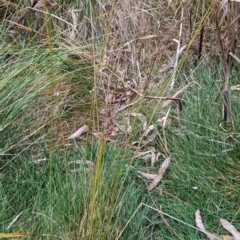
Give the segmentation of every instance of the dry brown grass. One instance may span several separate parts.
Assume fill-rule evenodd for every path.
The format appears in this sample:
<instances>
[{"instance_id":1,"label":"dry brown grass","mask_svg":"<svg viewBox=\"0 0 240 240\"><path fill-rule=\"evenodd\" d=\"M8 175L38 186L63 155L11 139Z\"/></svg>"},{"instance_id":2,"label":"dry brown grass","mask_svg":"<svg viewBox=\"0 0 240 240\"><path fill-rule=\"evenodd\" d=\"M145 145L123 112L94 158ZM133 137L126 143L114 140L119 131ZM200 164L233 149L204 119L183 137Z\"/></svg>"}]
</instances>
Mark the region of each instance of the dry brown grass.
<instances>
[{"instance_id":1,"label":"dry brown grass","mask_svg":"<svg viewBox=\"0 0 240 240\"><path fill-rule=\"evenodd\" d=\"M93 68L94 91L97 93L96 97L99 104L92 109L94 114L98 111L100 115L97 119L93 116L92 124L96 130L99 122L103 131L108 132L108 136L115 135L117 114L124 104L131 105L130 111L135 111L142 98L149 97L144 100L144 105L153 106L160 103L154 97L166 98L169 93L169 86L174 74L179 72L182 62L174 66L178 49L186 44L187 48L184 52L183 57L191 67L195 67L199 63L207 65L220 54L225 70L227 62L230 57L224 49L223 43L229 38L234 47L234 54L238 53L239 34L236 30L238 26L239 3L232 2L224 20L219 16L221 9L226 9L227 1L216 1L212 3L205 1L201 3L195 0L189 1L131 1L123 0L121 1L92 1L92 5L86 2L59 2L59 8L53 9L52 13L53 27L54 32L53 43L63 49L69 51L70 56L77 56L81 59L85 59ZM28 34L37 34L39 42L46 42L46 36L33 27L37 24L29 26L26 20L30 18L40 21L34 14L27 16L19 22L17 21L28 5L18 4L19 12L11 18L18 23L11 31L11 36L17 37L20 32L28 31ZM58 89L64 86L67 93L62 95L64 99L59 99L56 108L62 104L67 105L75 104L77 97L72 98L73 88L81 88L74 79L68 79L65 85L61 83L54 88ZM79 124L89 118L88 114L80 114L77 107L67 114L72 120L69 128L73 131L77 129ZM183 80L175 85L171 97L190 82ZM229 69L223 80L226 92L228 91L229 81ZM79 47L88 45L87 50L71 55L78 51ZM234 33L229 34L229 26L234 23ZM85 101L89 102L93 95L87 95ZM225 103L227 109L231 112L230 107ZM215 44L217 35L219 45ZM81 119L77 125L75 119ZM221 30L221 34L217 34L217 30ZM216 28L216 18L219 22ZM148 111L154 111L152 107ZM64 135L70 135L68 131Z\"/></svg>"}]
</instances>

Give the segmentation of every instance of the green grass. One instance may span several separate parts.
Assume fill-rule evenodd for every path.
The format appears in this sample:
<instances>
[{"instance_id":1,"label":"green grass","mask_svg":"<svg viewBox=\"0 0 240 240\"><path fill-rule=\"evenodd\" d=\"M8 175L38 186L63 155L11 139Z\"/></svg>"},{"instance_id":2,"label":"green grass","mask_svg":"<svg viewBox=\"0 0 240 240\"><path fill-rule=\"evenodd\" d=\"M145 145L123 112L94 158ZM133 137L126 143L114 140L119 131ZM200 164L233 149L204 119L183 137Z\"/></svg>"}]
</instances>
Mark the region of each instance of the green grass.
<instances>
[{"instance_id":1,"label":"green grass","mask_svg":"<svg viewBox=\"0 0 240 240\"><path fill-rule=\"evenodd\" d=\"M220 100L215 102L218 92L211 89L212 81L208 71L200 69L195 71L194 76L198 79L198 83L187 90L182 96L184 103L184 109L181 116L176 114L177 109L173 109L169 117L172 122L166 129L167 142L172 156L172 161L162 181L156 189L149 193L144 182L137 177L136 170L140 170L144 172L156 172L160 162L159 160L154 168L148 163L140 158L134 159L129 147L125 149L117 147L117 144L83 144L76 142L66 148L56 147L52 153L52 175L48 175L50 171L49 141L47 135L36 142L36 149L21 149L21 145L15 148L13 157L6 154L2 154L2 165L8 164L1 170L1 232L5 232L9 225L17 215L22 213L7 231L12 232L28 232L33 234L30 239L46 238L51 239L73 239L80 236L84 239L116 239L119 235L121 239L176 239L202 239L206 237L186 223L195 227L194 214L196 210L200 209L205 224L208 230L220 234L226 234L219 224L219 218L225 218L231 222L239 229L238 223L240 218L239 205L239 176L240 170L238 162L239 156L239 136L223 130L220 126L221 120L221 107ZM87 161L91 161L95 166L94 175ZM156 142L155 148L162 153L161 145ZM92 223L92 229L88 230L84 222ZM233 108L236 113L239 108L238 104L233 104ZM12 133L5 135L5 139L12 139ZM162 214L152 208L162 210ZM234 92L232 97L237 96L238 92ZM36 163L39 159L44 161ZM163 193L159 193L161 188Z\"/></svg>"},{"instance_id":2,"label":"green grass","mask_svg":"<svg viewBox=\"0 0 240 240\"><path fill-rule=\"evenodd\" d=\"M176 113L177 109L173 109L169 117L172 122L166 129L167 140L172 157L172 161L162 181L156 189L148 193L144 182L137 177L136 170L140 170L144 172L156 172L159 161L153 169L148 162L139 159L133 159L129 148L120 148L113 144L82 144L75 141L69 148L58 147L53 150L51 163L49 152L49 136L47 132L33 144L17 144L11 154L2 154L1 189L1 232L26 232L35 234L29 239L37 239L44 236L49 239L72 239L78 237L89 239L107 238L134 239L185 239L201 239L205 236L184 223L195 226L194 213L197 209L201 210L203 218L208 230L216 233L223 234L223 228L219 226L219 218L225 218L234 223L237 228L239 219L239 176L240 169L238 164L239 154L239 137L220 127L221 119L221 99L215 102L218 92L212 88L213 82L212 78L208 71L200 69L194 72L194 77L199 82L190 88L182 96L184 103L184 110L181 116ZM14 140L16 129L18 129L16 139L20 136L24 138L25 129L31 127L31 120L25 121L23 116L19 127L12 123L14 119L22 117L22 109L31 109L36 103L31 99L39 94L40 89L33 89L28 73L32 76L30 71L23 71L18 78L26 81L13 82L2 78L2 82L6 81L7 91L2 91L2 102L14 110L2 118L5 128L2 132L1 142L6 144ZM239 112L238 103L233 101L233 112ZM95 166L94 175L88 162L92 162ZM151 207L158 209L169 216L161 215ZM40 68L45 63L35 61L35 65ZM156 142L155 148L162 152L161 145ZM20 215L8 230L9 225L18 214ZM14 76L15 72L21 72L15 69L8 76ZM90 231L84 221L91 225ZM232 98L237 97L237 93L233 92ZM18 69L24 69L21 62ZM239 125L236 121L235 127L239 130ZM7 123L14 128L10 131ZM150 206L141 206L141 202ZM19 105L14 101L19 98ZM135 125L138 130L140 122ZM39 159L44 161L37 164ZM159 193L161 187L163 194ZM20 94L25 91L25 95Z\"/></svg>"},{"instance_id":3,"label":"green grass","mask_svg":"<svg viewBox=\"0 0 240 240\"><path fill-rule=\"evenodd\" d=\"M219 125L221 104L214 103L217 93L209 90L211 83L209 73L201 70L194 72L199 82L182 96L185 104L184 111L176 124L169 125L166 130L168 144L172 155L172 161L162 181L156 189L148 193L144 182L137 177L136 170L148 172L157 172L157 166L153 168L141 159L132 159L130 152L111 144L97 144L83 145L79 142L74 144L68 149L55 148L52 154L52 176L50 180L49 176L50 166L48 145L44 139L39 140L37 150L34 154L27 150L19 153L13 162L9 156L4 156L4 161L10 161L1 173L1 232L6 232L7 227L20 212L21 214L8 230L10 232L29 232L35 234L29 239L39 239L39 237L50 239L74 239L77 235L85 239L96 239L100 238L115 239L120 235L120 239L175 239L205 239L205 236L189 225L195 227L194 214L197 209L201 211L204 223L209 231L220 234L227 234L218 222L221 217L233 222L239 230L239 194L239 137L223 131ZM92 175L91 168L87 161L94 163L97 179ZM88 223L93 221L91 232L84 223L84 218ZM174 122L176 116L174 109L169 118ZM40 164L35 163L39 159L45 159ZM92 216L88 216L91 207L93 208ZM209 116L209 112L220 113ZM237 112L238 105L232 106ZM162 210L162 214L152 208ZM163 194L158 193L162 188ZM237 122L235 127L239 128ZM84 235L88 231L89 235Z\"/></svg>"},{"instance_id":4,"label":"green grass","mask_svg":"<svg viewBox=\"0 0 240 240\"><path fill-rule=\"evenodd\" d=\"M1 216L1 232L4 232L10 222L22 211L22 214L9 230L12 232L22 231L37 234L30 238L38 238L44 234L50 234L51 231L57 238L72 239L71 235L76 237L76 232L78 228L79 221L85 217L85 208L89 209L89 197L92 185L90 180L92 173L91 167L87 164L88 160L97 165L98 147L91 146L85 149L78 146L69 151L64 158L60 151L55 150L53 154L53 170L52 178L49 180L49 172L50 166L48 152L43 148L38 156L45 160L38 164L36 163L37 159L27 153L21 154L15 162L10 164L2 173L1 178L1 197L2 201ZM100 228L92 229L92 236L87 236L91 239L95 239L103 236L106 222L110 221L111 225L108 231L108 237L114 238L130 217L146 194L143 189L133 183L136 181L134 175L130 175L125 179L127 168L121 164L130 161L130 157L122 159L120 150L112 146L107 146L103 155L101 174L98 179L100 188L95 192L96 198L94 213L97 215L94 224ZM124 182L124 194L120 192L115 194L113 186L120 167L121 167L119 186ZM138 224L139 229L144 221L144 215L137 220L142 219ZM137 237L138 233L132 232L130 235ZM111 203L112 200L116 200L118 202ZM131 230L132 223L128 226ZM49 238L54 239L53 235ZM49 186L52 181L52 187ZM127 201L131 202L130 206ZM96 213L96 209L100 211ZM108 219L112 214L112 218ZM81 232L85 231L81 228Z\"/></svg>"},{"instance_id":5,"label":"green grass","mask_svg":"<svg viewBox=\"0 0 240 240\"><path fill-rule=\"evenodd\" d=\"M129 31L127 36L108 39L104 34L106 22L101 22L107 12L92 1L97 10L93 14L90 4L84 1L80 4L86 12L79 15L81 26L81 41L70 41L63 33L73 29L54 19L52 27L56 30L49 44L39 42L39 36L19 31L14 42L8 45L8 36L2 33L1 43L0 66L1 71L0 86L0 233L9 233L18 232L31 234L25 239L120 239L124 240L147 239L207 239L196 228L194 214L198 208L208 231L222 235L227 234L219 222L220 218L224 218L233 223L236 228L240 230L240 177L240 169L239 165L240 149L239 91L235 90L231 94L232 109L235 129L221 121L221 97L218 97L221 86L219 82L215 82L214 67L208 63L207 67L200 65L189 71L191 60L185 62L177 74L176 88L192 83L180 96L183 101L183 113L179 113L174 102L168 116L169 123L164 131L159 125L157 129L157 138L153 142L133 148L133 142L148 139L144 134L143 122L137 118L131 117L132 132L107 143L105 138L95 138L91 136L92 131L101 129L100 111L105 104L101 83L117 83L120 79L127 80L138 76L154 78L159 72L158 62L154 63L153 73L150 59L145 59L138 67L138 55L145 56L138 44L142 46L141 40L149 40L146 50L151 52L151 43L155 47L154 39L150 44L150 39L138 39L135 50L121 59L115 58L104 59L105 46L113 44L117 49L121 43L134 39L140 33ZM156 108L157 99L144 99L118 115L119 124L124 124L124 118L132 112L141 112L150 124L166 115L167 110L161 108L161 104ZM153 191L147 192L147 186L150 182L139 177L139 171L147 173L156 173L167 155L166 142L168 146L171 162L162 180ZM168 74L164 78L163 84L159 79L149 88L150 95L159 96L166 93L169 82ZM139 151L146 151L153 148L160 153L158 161L152 167L149 159L138 157ZM88 124L91 130L79 139L67 140L68 136L84 124ZM231 84L238 85L238 68L234 67L231 77ZM58 1L63 8L56 10L65 15L67 6ZM126 22L117 20L118 26L124 30ZM136 25L128 16L129 28ZM108 61L101 66L97 61ZM146 19L152 23L149 13ZM148 28L144 25L141 34ZM4 33L4 22L1 26ZM149 5L156 6L153 1ZM165 143L163 132L167 138ZM137 99L136 94L131 100ZM123 64L118 68L119 63Z\"/></svg>"}]
</instances>

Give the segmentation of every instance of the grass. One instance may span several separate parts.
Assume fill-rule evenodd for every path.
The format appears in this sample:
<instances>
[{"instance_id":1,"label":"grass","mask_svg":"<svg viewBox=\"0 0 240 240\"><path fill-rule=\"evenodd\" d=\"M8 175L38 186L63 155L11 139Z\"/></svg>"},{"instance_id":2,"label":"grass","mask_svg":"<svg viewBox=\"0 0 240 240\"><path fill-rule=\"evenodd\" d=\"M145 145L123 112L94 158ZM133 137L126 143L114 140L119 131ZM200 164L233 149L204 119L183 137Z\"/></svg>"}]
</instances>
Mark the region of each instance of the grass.
<instances>
[{"instance_id":1,"label":"grass","mask_svg":"<svg viewBox=\"0 0 240 240\"><path fill-rule=\"evenodd\" d=\"M143 90L139 86L146 78L150 81L148 90L144 90L144 94L161 97L167 94L172 69L165 71L159 77L159 66L166 66L165 58L169 59L169 53L176 49L166 36L171 36L178 26L173 25L170 32L154 37L159 22L153 20L159 19L168 25L169 20L159 13L165 8L170 17L175 6L160 6L154 1L114 3L111 10L112 18L106 23L106 16L110 16L109 7L92 2L95 8L94 17L89 3L82 1L81 5L86 12L79 14L80 33L73 40L66 36L65 32L71 32L70 24L65 25L53 18L53 24L46 25L56 30L48 43L38 35L19 31L13 44L7 44L7 39L2 37L0 63L2 73L0 80L0 196L1 202L0 215L0 233L26 233L31 234L26 239L200 239L207 239L196 227L194 214L199 208L207 230L220 235L227 235L226 231L218 224L221 217L233 223L236 228L240 230L239 194L239 117L238 90L233 90L231 94L232 109L236 130L221 121L221 99L218 95L221 87L213 72L214 67L210 56L193 68L191 56L177 71L175 89L190 85L180 96L183 102L183 112L179 113L178 106L172 102L167 119L167 126L163 129L160 124L156 125L156 120L166 116L167 110L161 108L162 99L140 99L136 93L127 98L122 82L126 82L131 86L136 82L137 92ZM149 192L146 187L150 181L140 177L139 172L156 173L162 162L169 154L171 158L171 163L162 180L155 189ZM103 84L113 87L119 95L115 98L125 99L118 107L137 102L115 116L115 104L106 102L107 92ZM85 123L90 129L88 133L77 139L67 140L69 136ZM58 1L62 7L54 12L70 22L71 18L67 13L65 8L70 7L70 3ZM131 131L119 134L114 138L111 134L116 122L126 129L131 126ZM154 141L145 142L151 138L146 134L145 119L148 126L154 124L156 136ZM153 166L150 157L137 156L141 153L150 150L160 156ZM231 75L233 86L238 84L237 65ZM91 133L107 132L110 128L110 134L106 137L93 137ZM134 117L130 113L141 113L144 118ZM162 43L160 49L156 49L158 39ZM136 23L141 20L144 24L136 28ZM159 57L152 61L154 53ZM140 10L146 8L148 14ZM175 17L179 15L177 9ZM164 26L165 33L168 26ZM118 26L118 32L114 27Z\"/></svg>"},{"instance_id":2,"label":"grass","mask_svg":"<svg viewBox=\"0 0 240 240\"><path fill-rule=\"evenodd\" d=\"M208 118L209 112L220 112L220 103L208 104L214 101L218 93L208 94L211 84L209 72L199 69L194 73L194 77L198 78L198 84L189 89L183 96L185 105L183 114L177 121L176 125L170 124L166 131L168 143L172 157L172 162L160 185L148 194L144 182L137 177L137 171L153 172L157 170L157 166L153 168L146 162L139 158L133 159L129 149L124 150L110 143L104 146L97 144L83 145L79 142L73 144L63 152L60 147L53 150L53 175L49 180L49 169L50 169L48 144L44 138L37 142L37 151L33 154L26 150L22 152L1 171L1 231L5 232L8 226L19 213L22 213L9 229L10 232L30 232L35 234L30 239L44 237L51 239L72 239L77 237L92 239L102 238L106 234L108 239L116 239L121 232L120 239L185 239L203 239L204 235L184 223L195 226L194 213L197 209L201 210L204 222L208 230L220 234L225 234L219 223L219 218L226 218L238 228L239 214L239 169L238 165L239 151L238 137L226 132L219 126L220 120L220 113ZM92 173L90 162L95 165L97 176L96 189L92 192L94 177ZM84 235L87 231L84 221L94 222L88 236ZM92 203L94 211L90 217L88 214ZM174 112L169 118L173 121L177 118ZM169 216L161 214L152 208L160 210ZM238 112L238 106L233 105L234 109ZM4 156L4 161L12 158ZM141 203L147 204L140 207ZM119 174L119 180L115 180ZM162 196L159 191L163 192Z\"/></svg>"},{"instance_id":3,"label":"grass","mask_svg":"<svg viewBox=\"0 0 240 240\"><path fill-rule=\"evenodd\" d=\"M26 154L18 158L18 161L10 165L7 170L2 173L1 182L1 196L5 203L1 212L1 221L3 229L7 228L6 224L18 214L22 212L18 222L11 227L11 232L20 231L37 233L34 237L38 238L50 232L58 238L71 239L71 234L75 235L79 222L88 217L85 208L89 208L89 193L91 184L88 181L92 173L91 166L86 163L91 162L97 164L96 161L98 148L91 146L86 150L81 150L80 146L69 151L66 156L67 164L64 164L64 159L61 153L56 150L53 154L53 177L49 180L49 161L45 160L38 164L37 160ZM105 151L102 164L103 168L97 180L101 182L99 190L102 193L96 193L94 205L95 205L94 212L98 206L100 207L93 226L99 226L99 228L93 229L89 238L95 239L104 233L104 223L109 221L116 227L108 230L108 237L114 237L120 229L121 225L125 224L142 199L142 194L146 195L143 189L132 184L134 181L134 175L127 178L124 182L126 189L123 194L119 193L118 205L112 204L116 208L112 209L111 202L115 197L113 190L114 180L118 173L119 165L123 164L119 151L113 146L108 146ZM48 152L42 148L42 159L48 159ZM124 177L126 173L123 166L120 179ZM54 182L51 190L50 188L50 181ZM131 205L126 204L126 200L131 201ZM83 235L84 229L78 229ZM112 214L114 219L108 219ZM138 224L144 221L144 216L142 219ZM136 234L131 233L132 236L136 236ZM115 158L120 158L121 162ZM84 222L79 225L84 225Z\"/></svg>"}]
</instances>

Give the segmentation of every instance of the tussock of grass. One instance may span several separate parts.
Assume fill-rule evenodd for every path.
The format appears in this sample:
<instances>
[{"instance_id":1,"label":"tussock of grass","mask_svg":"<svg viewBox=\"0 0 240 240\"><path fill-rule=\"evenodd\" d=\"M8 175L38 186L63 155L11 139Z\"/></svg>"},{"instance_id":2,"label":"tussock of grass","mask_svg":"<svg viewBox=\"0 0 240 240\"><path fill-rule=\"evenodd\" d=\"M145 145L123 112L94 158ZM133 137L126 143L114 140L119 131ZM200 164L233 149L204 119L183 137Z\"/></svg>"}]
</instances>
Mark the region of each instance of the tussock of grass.
<instances>
[{"instance_id":1,"label":"tussock of grass","mask_svg":"<svg viewBox=\"0 0 240 240\"><path fill-rule=\"evenodd\" d=\"M209 231L219 234L227 234L219 224L219 219L224 218L233 223L239 230L239 142L238 89L231 92L232 111L236 130L221 121L221 97L218 97L221 86L215 77L221 78L221 67L217 71L211 62L213 49L207 46L202 53L203 60L196 66L198 43L193 37L200 30L199 23L204 16L203 6L196 1L181 5L175 1L167 6L166 2L146 1L125 1L101 2L92 1L58 1L59 7L52 10L52 15L45 14L44 27L40 29L36 26L39 18L33 11L22 24L29 30L15 27L9 32L9 22L5 21L1 22L0 93L0 180L0 193L1 205L0 212L1 232L20 232L33 234L26 239L202 239L206 236L196 230L194 216L195 210L200 209L205 225ZM176 54L176 43L173 38L179 40L182 46L191 40L192 46L186 53L182 62L177 66L175 90L181 89L189 83L189 87L178 96L183 100L183 110L181 114L176 104L172 103L167 119L167 125L165 129L156 124L156 120L166 116L167 110L161 108L162 97L166 97L173 72L172 68ZM92 131L108 130L112 122L123 124L126 117L130 117L131 132L125 132L114 139L110 137L109 142L103 137L93 138L90 132L80 138L67 141L67 137L84 124L88 124ZM171 163L162 180L153 191L147 192L147 181L138 177L138 171L156 173L164 157L171 155ZM117 104L105 101L110 88L121 94L128 89L126 83L135 90L131 96ZM154 131L157 138L143 146L143 141L148 140L141 119L131 116L131 112L143 114L147 121L147 125L157 126ZM140 151L145 151L152 149L161 154L153 167L149 160L137 156ZM21 11L16 11L24 6L20 0L7 18L14 21L21 15ZM210 9L205 25L209 30L213 30L212 20L214 12ZM124 110L114 119L114 110L134 103ZM237 72L232 71L232 84L238 85ZM206 38L212 39L214 35L212 31L208 31ZM183 28L181 39L178 39L180 24ZM105 126L101 113L105 110L105 116ZM181 20L181 6L185 14ZM154 98L140 98L145 94Z\"/></svg>"},{"instance_id":2,"label":"tussock of grass","mask_svg":"<svg viewBox=\"0 0 240 240\"><path fill-rule=\"evenodd\" d=\"M76 106L82 106L83 110L82 115L90 111L90 106L85 105L84 97L86 97L93 83L90 63L83 59L78 61L78 64L69 58L70 53L63 49L54 49L53 58L54 67L56 74L52 87L50 80L50 62L47 48L40 46L30 46L26 49L18 46L14 49L14 46L9 47L1 57L2 62L1 97L2 116L0 121L1 131L1 139L4 143L10 141L7 145L2 144L2 150L5 151L12 146L15 146L17 141L21 147L24 140L25 143L32 135L39 136L38 132L43 133L45 128L49 125L51 114L56 119L60 116L67 118L69 115L69 128L71 124L71 114ZM63 134L69 134L69 129L68 132ZM81 120L77 122L80 124Z\"/></svg>"}]
</instances>

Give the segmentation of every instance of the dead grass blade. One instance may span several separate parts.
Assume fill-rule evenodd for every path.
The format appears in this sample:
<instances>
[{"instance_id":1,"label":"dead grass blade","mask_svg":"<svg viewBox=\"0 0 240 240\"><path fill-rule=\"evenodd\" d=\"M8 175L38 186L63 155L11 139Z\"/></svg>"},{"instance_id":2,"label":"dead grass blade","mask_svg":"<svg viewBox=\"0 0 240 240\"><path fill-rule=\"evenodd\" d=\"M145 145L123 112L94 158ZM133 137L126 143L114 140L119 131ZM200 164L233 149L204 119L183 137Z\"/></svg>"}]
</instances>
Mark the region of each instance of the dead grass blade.
<instances>
[{"instance_id":1,"label":"dead grass blade","mask_svg":"<svg viewBox=\"0 0 240 240\"><path fill-rule=\"evenodd\" d=\"M165 172L169 165L171 158L172 157L167 157L169 158L165 159L160 168L158 171L157 175L156 176L150 184L147 189L150 191L156 187L157 185L161 180L162 179Z\"/></svg>"},{"instance_id":2,"label":"dead grass blade","mask_svg":"<svg viewBox=\"0 0 240 240\"><path fill-rule=\"evenodd\" d=\"M231 52L228 54L235 59L238 63L240 63L240 59L234 54Z\"/></svg>"},{"instance_id":3,"label":"dead grass blade","mask_svg":"<svg viewBox=\"0 0 240 240\"><path fill-rule=\"evenodd\" d=\"M31 234L24 233L20 233L16 232L14 233L0 233L0 237L3 238L17 238L29 236Z\"/></svg>"},{"instance_id":4,"label":"dead grass blade","mask_svg":"<svg viewBox=\"0 0 240 240\"><path fill-rule=\"evenodd\" d=\"M168 96L170 96L171 95L175 84L175 80L177 68L180 57L185 49L187 48L187 45L185 45L181 47L181 43L182 31L183 25L182 23L184 15L184 8L182 5L181 14L180 23L179 36L179 40L173 39L177 44L177 49L176 58L174 64L174 71L172 75L171 84L170 84Z\"/></svg>"},{"instance_id":5,"label":"dead grass blade","mask_svg":"<svg viewBox=\"0 0 240 240\"><path fill-rule=\"evenodd\" d=\"M17 221L18 218L22 215L23 211L22 212L18 214L8 226L6 229L7 230L9 230L13 224Z\"/></svg>"},{"instance_id":6,"label":"dead grass blade","mask_svg":"<svg viewBox=\"0 0 240 240\"><path fill-rule=\"evenodd\" d=\"M230 121L232 125L233 129L235 129L234 124L229 97L229 93L230 77L232 65L232 55L228 53L234 54L236 48L235 43L236 31L236 27L238 16L234 19L234 15L239 14L237 13L235 14L235 10L236 6L231 2L227 0L223 0L219 5L216 16L216 24L217 40L219 51L221 54L222 61L224 73L223 88L222 96L223 100L223 105L222 118L224 122Z\"/></svg>"}]
</instances>

